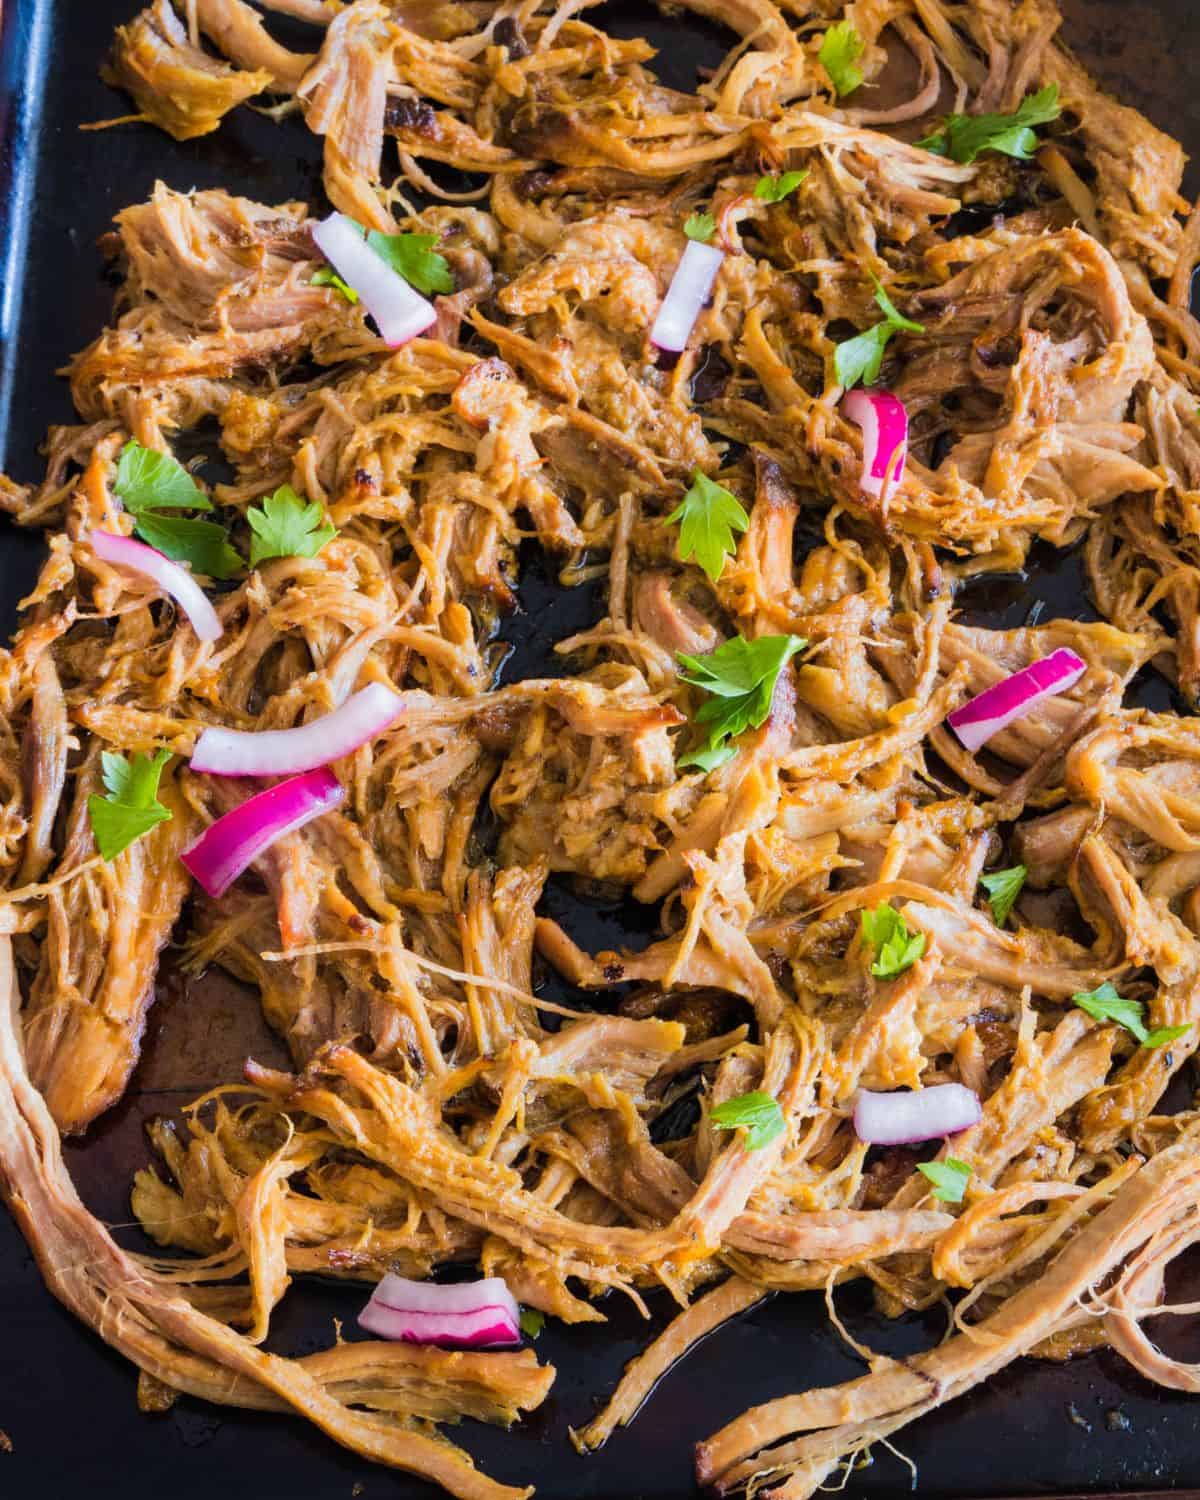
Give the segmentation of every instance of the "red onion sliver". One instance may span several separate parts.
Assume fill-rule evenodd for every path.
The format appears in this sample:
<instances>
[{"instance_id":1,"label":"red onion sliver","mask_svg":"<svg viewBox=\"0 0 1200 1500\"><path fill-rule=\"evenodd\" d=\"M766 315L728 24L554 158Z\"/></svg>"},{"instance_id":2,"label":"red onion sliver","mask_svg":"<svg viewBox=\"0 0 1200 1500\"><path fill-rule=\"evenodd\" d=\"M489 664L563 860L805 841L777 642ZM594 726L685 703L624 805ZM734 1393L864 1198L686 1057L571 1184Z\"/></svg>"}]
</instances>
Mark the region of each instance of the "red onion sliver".
<instances>
[{"instance_id":1,"label":"red onion sliver","mask_svg":"<svg viewBox=\"0 0 1200 1500\"><path fill-rule=\"evenodd\" d=\"M488 1278L468 1283L446 1285L406 1279L390 1273L381 1280L358 1319L361 1327L383 1338L450 1347L475 1347L519 1344L521 1340L518 1305L502 1278Z\"/></svg>"},{"instance_id":2,"label":"red onion sliver","mask_svg":"<svg viewBox=\"0 0 1200 1500\"><path fill-rule=\"evenodd\" d=\"M907 1144L940 1138L963 1130L977 1123L981 1117L981 1104L976 1094L961 1084L951 1083L908 1092L883 1093L859 1090L854 1108L854 1127L859 1140L873 1144L886 1145Z\"/></svg>"},{"instance_id":3,"label":"red onion sliver","mask_svg":"<svg viewBox=\"0 0 1200 1500\"><path fill-rule=\"evenodd\" d=\"M887 391L855 389L846 394L841 404L845 415L861 427L863 436L863 462L860 486L863 493L876 498L881 498L885 482L893 489L901 480L907 455L908 437L908 415L905 407L898 397Z\"/></svg>"},{"instance_id":4,"label":"red onion sliver","mask_svg":"<svg viewBox=\"0 0 1200 1500\"><path fill-rule=\"evenodd\" d=\"M355 693L330 714L296 728L284 730L242 731L212 727L201 732L190 761L191 770L221 776L269 776L298 774L337 761L384 732L404 711L406 700L383 683L373 683Z\"/></svg>"},{"instance_id":5,"label":"red onion sliver","mask_svg":"<svg viewBox=\"0 0 1200 1500\"><path fill-rule=\"evenodd\" d=\"M211 642L220 639L223 627L211 603L189 571L157 550L130 537L101 530L89 532L88 539L96 555L104 561L139 574L153 582L174 600L187 617L199 640Z\"/></svg>"},{"instance_id":6,"label":"red onion sliver","mask_svg":"<svg viewBox=\"0 0 1200 1500\"><path fill-rule=\"evenodd\" d=\"M335 212L312 228L313 239L337 272L358 295L378 326L382 338L391 348L404 344L432 325L437 317L434 307L380 257L368 244L361 226L345 215Z\"/></svg>"},{"instance_id":7,"label":"red onion sliver","mask_svg":"<svg viewBox=\"0 0 1200 1500\"><path fill-rule=\"evenodd\" d=\"M725 254L715 246L697 241L689 240L659 310L650 334L651 343L661 349L678 353L685 348L697 317L710 296L715 279Z\"/></svg>"},{"instance_id":8,"label":"red onion sliver","mask_svg":"<svg viewBox=\"0 0 1200 1500\"><path fill-rule=\"evenodd\" d=\"M332 772L323 767L294 777L252 797L217 820L181 854L181 860L210 897L219 898L255 858L279 838L342 804L346 793Z\"/></svg>"},{"instance_id":9,"label":"red onion sliver","mask_svg":"<svg viewBox=\"0 0 1200 1500\"><path fill-rule=\"evenodd\" d=\"M1085 674L1088 665L1070 648L1058 648L1048 656L996 683L948 715L947 721L963 745L971 752L976 752L993 736L1028 712L1044 699L1068 690Z\"/></svg>"}]
</instances>

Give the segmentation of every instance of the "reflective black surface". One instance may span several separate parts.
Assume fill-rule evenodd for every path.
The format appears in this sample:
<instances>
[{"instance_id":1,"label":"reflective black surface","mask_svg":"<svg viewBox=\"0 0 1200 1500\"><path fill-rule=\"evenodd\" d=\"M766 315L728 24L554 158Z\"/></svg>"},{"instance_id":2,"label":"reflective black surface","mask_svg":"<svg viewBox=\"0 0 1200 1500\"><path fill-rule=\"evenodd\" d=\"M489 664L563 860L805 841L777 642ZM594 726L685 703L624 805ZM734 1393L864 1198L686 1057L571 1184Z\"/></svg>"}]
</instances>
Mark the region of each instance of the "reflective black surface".
<instances>
[{"instance_id":1,"label":"reflective black surface","mask_svg":"<svg viewBox=\"0 0 1200 1500\"><path fill-rule=\"evenodd\" d=\"M50 422L72 419L66 389L52 372L106 320L111 298L93 243L120 206L146 196L158 176L177 188L224 185L264 200L320 196L316 146L295 120L280 128L242 109L212 138L181 145L141 125L84 135L77 125L127 112L127 100L100 84L96 71L114 22L132 14L135 0L7 0L0 82L0 272L0 419L8 412L3 462L15 479L37 475L36 448ZM0 1498L22 1500L252 1497L256 1500L423 1496L431 1490L343 1453L303 1421L218 1410L184 1399L165 1417L138 1414L133 1370L50 1299L14 1226L0 1212L0 1424L14 1451L0 1456ZM468 1423L455 1436L499 1480L536 1483L543 1500L670 1500L692 1493L691 1445L752 1403L863 1371L830 1329L817 1297L777 1298L717 1334L662 1383L635 1424L589 1460L575 1455L565 1429L583 1423L651 1332L628 1303L609 1298L607 1326L545 1330L536 1347L560 1372L546 1407L510 1434ZM1186 1396L1152 1390L1109 1353L1056 1367L1023 1360L974 1393L900 1435L899 1446L919 1466L921 1495L944 1499L1025 1492L1200 1485L1200 1405ZM221 1077L229 1079L239 1044L271 1059L271 1039L239 1042L258 1025L252 998L228 986L189 991L167 986L133 1092L68 1156L90 1204L112 1224L127 1220L129 1174L145 1157L140 1123ZM1195 0L1072 0L1067 34L1104 80L1200 150L1200 91L1191 78L1200 28ZM522 591L523 614L505 625L510 674L540 670L553 638L586 624L604 605L594 592L563 598L545 569L533 568ZM1031 580L991 580L962 602L990 619L1017 624L1040 598L1048 615L1088 613L1073 559L1040 558ZM271 1347L296 1353L329 1343L335 1316L350 1322L363 1294L353 1288L308 1284L292 1290L278 1316ZM642 946L652 932L651 914L630 922L602 896L556 880L546 904L585 944ZM619 29L648 32L663 50L663 71L683 84L722 50L713 33L627 4ZM890 1324L873 1313L864 1290L850 1287L838 1299L856 1336L894 1354L923 1347L942 1333L939 1314ZM0 622L7 631L38 556L38 542L5 528L0 537ZM883 1449L843 1492L847 1496L896 1496L909 1489L908 1471ZM654 1330L671 1314L666 1298L657 1298Z\"/></svg>"}]
</instances>

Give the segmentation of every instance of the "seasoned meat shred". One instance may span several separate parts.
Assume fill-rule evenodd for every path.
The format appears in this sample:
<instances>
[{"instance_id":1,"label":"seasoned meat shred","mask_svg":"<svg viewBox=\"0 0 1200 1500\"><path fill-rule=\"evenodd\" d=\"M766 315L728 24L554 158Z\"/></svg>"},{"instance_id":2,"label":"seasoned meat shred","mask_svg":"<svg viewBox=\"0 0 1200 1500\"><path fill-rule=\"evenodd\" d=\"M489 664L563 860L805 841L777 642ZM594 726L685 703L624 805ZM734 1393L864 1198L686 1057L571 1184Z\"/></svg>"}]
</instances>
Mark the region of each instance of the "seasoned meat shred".
<instances>
[{"instance_id":1,"label":"seasoned meat shred","mask_svg":"<svg viewBox=\"0 0 1200 1500\"><path fill-rule=\"evenodd\" d=\"M698 1445L701 1484L796 1500L848 1475L863 1450L1017 1360L1107 1342L1148 1379L1194 1391L1196 1375L1155 1348L1140 1323L1161 1308L1166 1265L1195 1239L1200 1110L1165 1112L1200 1044L1200 731L1193 716L1138 708L1133 687L1154 673L1182 706L1200 703L1200 328L1186 305L1200 243L1177 142L1099 90L1062 44L1054 0L897 0L891 5L684 0L682 9L737 34L726 61L688 93L659 82L647 41L610 35L577 3L157 0L117 30L105 75L177 141L209 133L248 99L320 141L325 203L261 203L219 187L187 191L188 166L121 211L101 245L121 283L112 318L66 368L80 422L51 431L41 483L0 478L0 509L49 546L0 674L0 1185L54 1294L139 1366L142 1408L163 1411L180 1394L307 1417L339 1443L473 1500L515 1498L430 1427L469 1416L509 1425L544 1401L556 1373L533 1353L344 1340L294 1360L264 1352L279 1302L307 1274L361 1284L476 1267L532 1309L571 1324L606 1320L608 1295L666 1290L680 1309L575 1439L598 1448L694 1343L764 1299L866 1277L889 1316L956 1298L953 1337L836 1388L778 1395ZM120 1099L134 1073L167 949L185 975L216 965L242 983L286 1048L151 1130L131 1204L162 1257L129 1256L79 1201L59 1149ZM202 734L307 731L369 689L395 707L390 721L331 761L342 803L271 838L221 895L193 879L199 838L276 778L213 775L190 763ZM961 584L1023 568L1032 552L1080 547L1098 617L1008 625L955 607ZM858 1138L856 1102L950 1083L977 1097L978 1121L923 1143ZM1070 686L1027 703L970 752L946 717L1058 651L1080 659ZM657 348L659 313L694 240L720 259L681 351ZM904 411L908 445L871 484L872 436L843 389L873 374ZM361 291L322 252L328 206L356 222L381 267ZM401 275L431 303L422 335L389 345L373 318ZM588 951L570 904L638 914L643 943ZM864 87L838 95L822 39L836 21L855 28ZM189 577L114 564L108 532L170 554ZM1036 141L990 124L1040 97ZM192 586L205 592L218 628L199 628Z\"/></svg>"}]
</instances>

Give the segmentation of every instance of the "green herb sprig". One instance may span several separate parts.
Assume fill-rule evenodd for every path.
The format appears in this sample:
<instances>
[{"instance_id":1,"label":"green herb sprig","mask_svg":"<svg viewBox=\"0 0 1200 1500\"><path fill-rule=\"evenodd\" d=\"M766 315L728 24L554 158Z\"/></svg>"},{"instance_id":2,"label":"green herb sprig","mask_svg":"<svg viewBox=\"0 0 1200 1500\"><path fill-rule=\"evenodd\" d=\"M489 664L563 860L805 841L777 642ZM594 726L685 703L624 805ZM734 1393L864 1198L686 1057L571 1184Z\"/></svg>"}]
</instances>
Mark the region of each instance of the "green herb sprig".
<instances>
[{"instance_id":1,"label":"green herb sprig","mask_svg":"<svg viewBox=\"0 0 1200 1500\"><path fill-rule=\"evenodd\" d=\"M337 535L337 529L324 520L324 510L318 501L306 502L289 484L283 484L272 495L264 497L262 507L251 507L247 512L247 520L252 530L250 562L254 568L267 559L278 557L315 557L325 545Z\"/></svg>"},{"instance_id":2,"label":"green herb sprig","mask_svg":"<svg viewBox=\"0 0 1200 1500\"><path fill-rule=\"evenodd\" d=\"M336 291L350 304L357 304L359 300L359 294L330 266L326 265L318 268L310 278L310 284L317 286L330 286Z\"/></svg>"},{"instance_id":3,"label":"green herb sprig","mask_svg":"<svg viewBox=\"0 0 1200 1500\"><path fill-rule=\"evenodd\" d=\"M1147 1029L1144 1022L1144 1007L1141 1002L1122 997L1110 981L1106 981L1092 992L1078 992L1072 995L1072 1003L1100 1021L1114 1022L1126 1030L1145 1048L1156 1048L1180 1037L1190 1030L1190 1025L1159 1028L1153 1031Z\"/></svg>"},{"instance_id":4,"label":"green herb sprig","mask_svg":"<svg viewBox=\"0 0 1200 1500\"><path fill-rule=\"evenodd\" d=\"M716 227L716 221L713 213L697 211L691 214L686 220L683 227L684 233L689 239L703 243L710 241L715 233Z\"/></svg>"},{"instance_id":5,"label":"green herb sprig","mask_svg":"<svg viewBox=\"0 0 1200 1500\"><path fill-rule=\"evenodd\" d=\"M709 1119L717 1127L723 1129L746 1128L745 1146L748 1151L756 1151L766 1146L784 1132L786 1125L780 1106L774 1097L764 1091L753 1091L728 1100L717 1106L710 1112Z\"/></svg>"},{"instance_id":6,"label":"green herb sprig","mask_svg":"<svg viewBox=\"0 0 1200 1500\"><path fill-rule=\"evenodd\" d=\"M779 675L791 658L807 644L806 639L789 635L748 640L736 635L708 655L697 657L679 653L676 658L684 669L680 678L710 695L697 713L694 722L706 732L704 741L679 759L680 767L693 766L708 772L732 759L737 751L729 741L748 728L760 726L768 717Z\"/></svg>"},{"instance_id":7,"label":"green herb sprig","mask_svg":"<svg viewBox=\"0 0 1200 1500\"><path fill-rule=\"evenodd\" d=\"M839 97L849 94L862 84L864 75L856 63L865 50L865 42L851 22L841 21L830 27L824 35L818 57Z\"/></svg>"},{"instance_id":8,"label":"green herb sprig","mask_svg":"<svg viewBox=\"0 0 1200 1500\"><path fill-rule=\"evenodd\" d=\"M959 164L971 164L984 151L994 151L1018 160L1029 160L1037 148L1038 140L1034 127L1051 122L1061 115L1058 85L1053 83L1027 97L1012 113L975 115L951 114L944 119L938 131L916 143L922 148L946 156Z\"/></svg>"},{"instance_id":9,"label":"green herb sprig","mask_svg":"<svg viewBox=\"0 0 1200 1500\"><path fill-rule=\"evenodd\" d=\"M243 567L243 560L229 543L227 529L216 523L164 512L189 509L205 513L212 510L211 501L174 457L148 449L132 439L121 451L113 489L127 511L133 516L135 534L172 560L189 564L193 571L220 579L232 577Z\"/></svg>"},{"instance_id":10,"label":"green herb sprig","mask_svg":"<svg viewBox=\"0 0 1200 1500\"><path fill-rule=\"evenodd\" d=\"M1022 864L1013 867L985 874L980 877L980 884L987 893L994 921L997 926L1003 927L1027 878L1027 868Z\"/></svg>"},{"instance_id":11,"label":"green herb sprig","mask_svg":"<svg viewBox=\"0 0 1200 1500\"><path fill-rule=\"evenodd\" d=\"M838 345L835 351L835 371L837 382L846 390L860 382L869 387L879 379L885 350L892 337L899 331L925 333L924 325L900 315L880 282L872 275L875 288L874 300L884 314L884 321Z\"/></svg>"},{"instance_id":12,"label":"green herb sprig","mask_svg":"<svg viewBox=\"0 0 1200 1500\"><path fill-rule=\"evenodd\" d=\"M926 936L924 932L910 933L902 916L888 902L881 902L876 908L861 911L861 934L864 942L870 946L875 955L871 965L871 971L877 978L892 979L904 972L923 955L926 945Z\"/></svg>"},{"instance_id":13,"label":"green herb sprig","mask_svg":"<svg viewBox=\"0 0 1200 1500\"><path fill-rule=\"evenodd\" d=\"M89 820L102 858L109 863L126 848L154 827L172 817L171 812L156 799L163 768L172 754L163 747L152 756L136 753L130 761L116 752L102 751L102 779L107 794L92 794L88 800Z\"/></svg>"},{"instance_id":14,"label":"green herb sprig","mask_svg":"<svg viewBox=\"0 0 1200 1500\"><path fill-rule=\"evenodd\" d=\"M391 234L371 230L366 233L367 242L374 252L417 290L426 294L454 292L455 282L448 260L434 249L438 241L438 235L407 232Z\"/></svg>"},{"instance_id":15,"label":"green herb sprig","mask_svg":"<svg viewBox=\"0 0 1200 1500\"><path fill-rule=\"evenodd\" d=\"M545 1314L538 1309L527 1307L522 1307L519 1316L519 1324L522 1334L531 1339L536 1339L542 1331L545 1321Z\"/></svg>"},{"instance_id":16,"label":"green herb sprig","mask_svg":"<svg viewBox=\"0 0 1200 1500\"><path fill-rule=\"evenodd\" d=\"M732 493L696 469L691 486L680 505L666 518L667 524L676 524L680 527L677 551L680 561L695 559L712 582L722 577L727 557L735 552L734 532L746 532L750 517Z\"/></svg>"},{"instance_id":17,"label":"green herb sprig","mask_svg":"<svg viewBox=\"0 0 1200 1500\"><path fill-rule=\"evenodd\" d=\"M918 1164L918 1169L932 1185L932 1197L950 1203L962 1203L972 1172L970 1166L956 1158L948 1158L943 1161L934 1161Z\"/></svg>"},{"instance_id":18,"label":"green herb sprig","mask_svg":"<svg viewBox=\"0 0 1200 1500\"><path fill-rule=\"evenodd\" d=\"M806 169L788 171L781 174L765 175L759 178L753 191L754 198L773 204L784 200L800 186L810 173Z\"/></svg>"}]
</instances>

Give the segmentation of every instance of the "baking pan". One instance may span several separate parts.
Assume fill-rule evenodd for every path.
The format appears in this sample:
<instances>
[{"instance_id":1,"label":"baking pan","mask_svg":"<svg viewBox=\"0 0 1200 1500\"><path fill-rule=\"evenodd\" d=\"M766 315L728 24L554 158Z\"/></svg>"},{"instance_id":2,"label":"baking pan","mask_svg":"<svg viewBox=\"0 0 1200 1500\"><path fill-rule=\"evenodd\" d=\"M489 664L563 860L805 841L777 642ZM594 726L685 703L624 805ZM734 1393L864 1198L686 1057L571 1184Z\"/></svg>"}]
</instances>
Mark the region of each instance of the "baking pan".
<instances>
[{"instance_id":1,"label":"baking pan","mask_svg":"<svg viewBox=\"0 0 1200 1500\"><path fill-rule=\"evenodd\" d=\"M49 423L72 420L68 396L54 371L103 324L112 298L94 244L120 206L143 199L159 177L175 188L222 186L265 201L320 197L318 146L295 119L279 127L243 108L212 137L181 145L140 124L83 134L78 125L128 112L128 102L96 76L114 24L133 14L136 0L5 0L0 55L0 453L7 471L23 481L39 474L37 447ZM147 1418L135 1406L135 1372L50 1298L13 1224L0 1212L0 1426L13 1448L0 1454L0 1496L14 1500L252 1497L256 1500L415 1500L434 1491L340 1450L304 1421L216 1409L183 1397L168 1414ZM754 1402L862 1373L827 1322L818 1296L774 1298L714 1335L658 1386L635 1423L586 1460L574 1454L566 1429L584 1423L632 1356L671 1315L666 1298L652 1298L651 1326L620 1298L606 1300L606 1326L547 1327L535 1347L560 1373L546 1405L510 1433L467 1422L455 1435L491 1474L510 1483L536 1483L543 1500L676 1500L692 1493L691 1445ZM1200 1484L1200 1407L1194 1398L1150 1387L1107 1350L1057 1366L1025 1360L897 1436L928 1500L1180 1491ZM251 994L216 976L187 986L167 969L143 1058L127 1098L66 1154L83 1194L127 1246L143 1243L127 1222L130 1173L146 1159L143 1121L175 1109L210 1083L232 1079L248 1051L269 1063L281 1056ZM1200 152L1200 89L1193 78L1200 24L1197 0L1067 0L1067 37L1103 81ZM544 670L552 641L596 619L603 602L595 588L566 592L527 554L519 613L506 624L509 677ZM1038 549L1027 577L986 580L959 600L970 615L993 624L1019 623L1040 600L1046 616L1090 617L1076 558ZM667 81L687 86L722 54L718 33L640 3L608 8L605 19L624 34L646 33L660 48ZM271 1348L302 1353L331 1342L336 1317L350 1328L363 1294L355 1287L306 1282L293 1288L276 1315ZM546 908L588 946L645 945L654 931L654 911L603 902L558 879L545 895ZM896 1355L929 1345L945 1328L940 1311L891 1323L874 1313L864 1287L839 1291L839 1307L858 1339ZM40 542L6 527L0 537L0 624L8 631L39 558ZM908 1492L910 1471L882 1447L842 1492L849 1500ZM1166 705L1166 688L1151 676L1137 686L1143 701ZM1182 1328L1171 1351L1196 1359L1200 1338Z\"/></svg>"}]
</instances>

